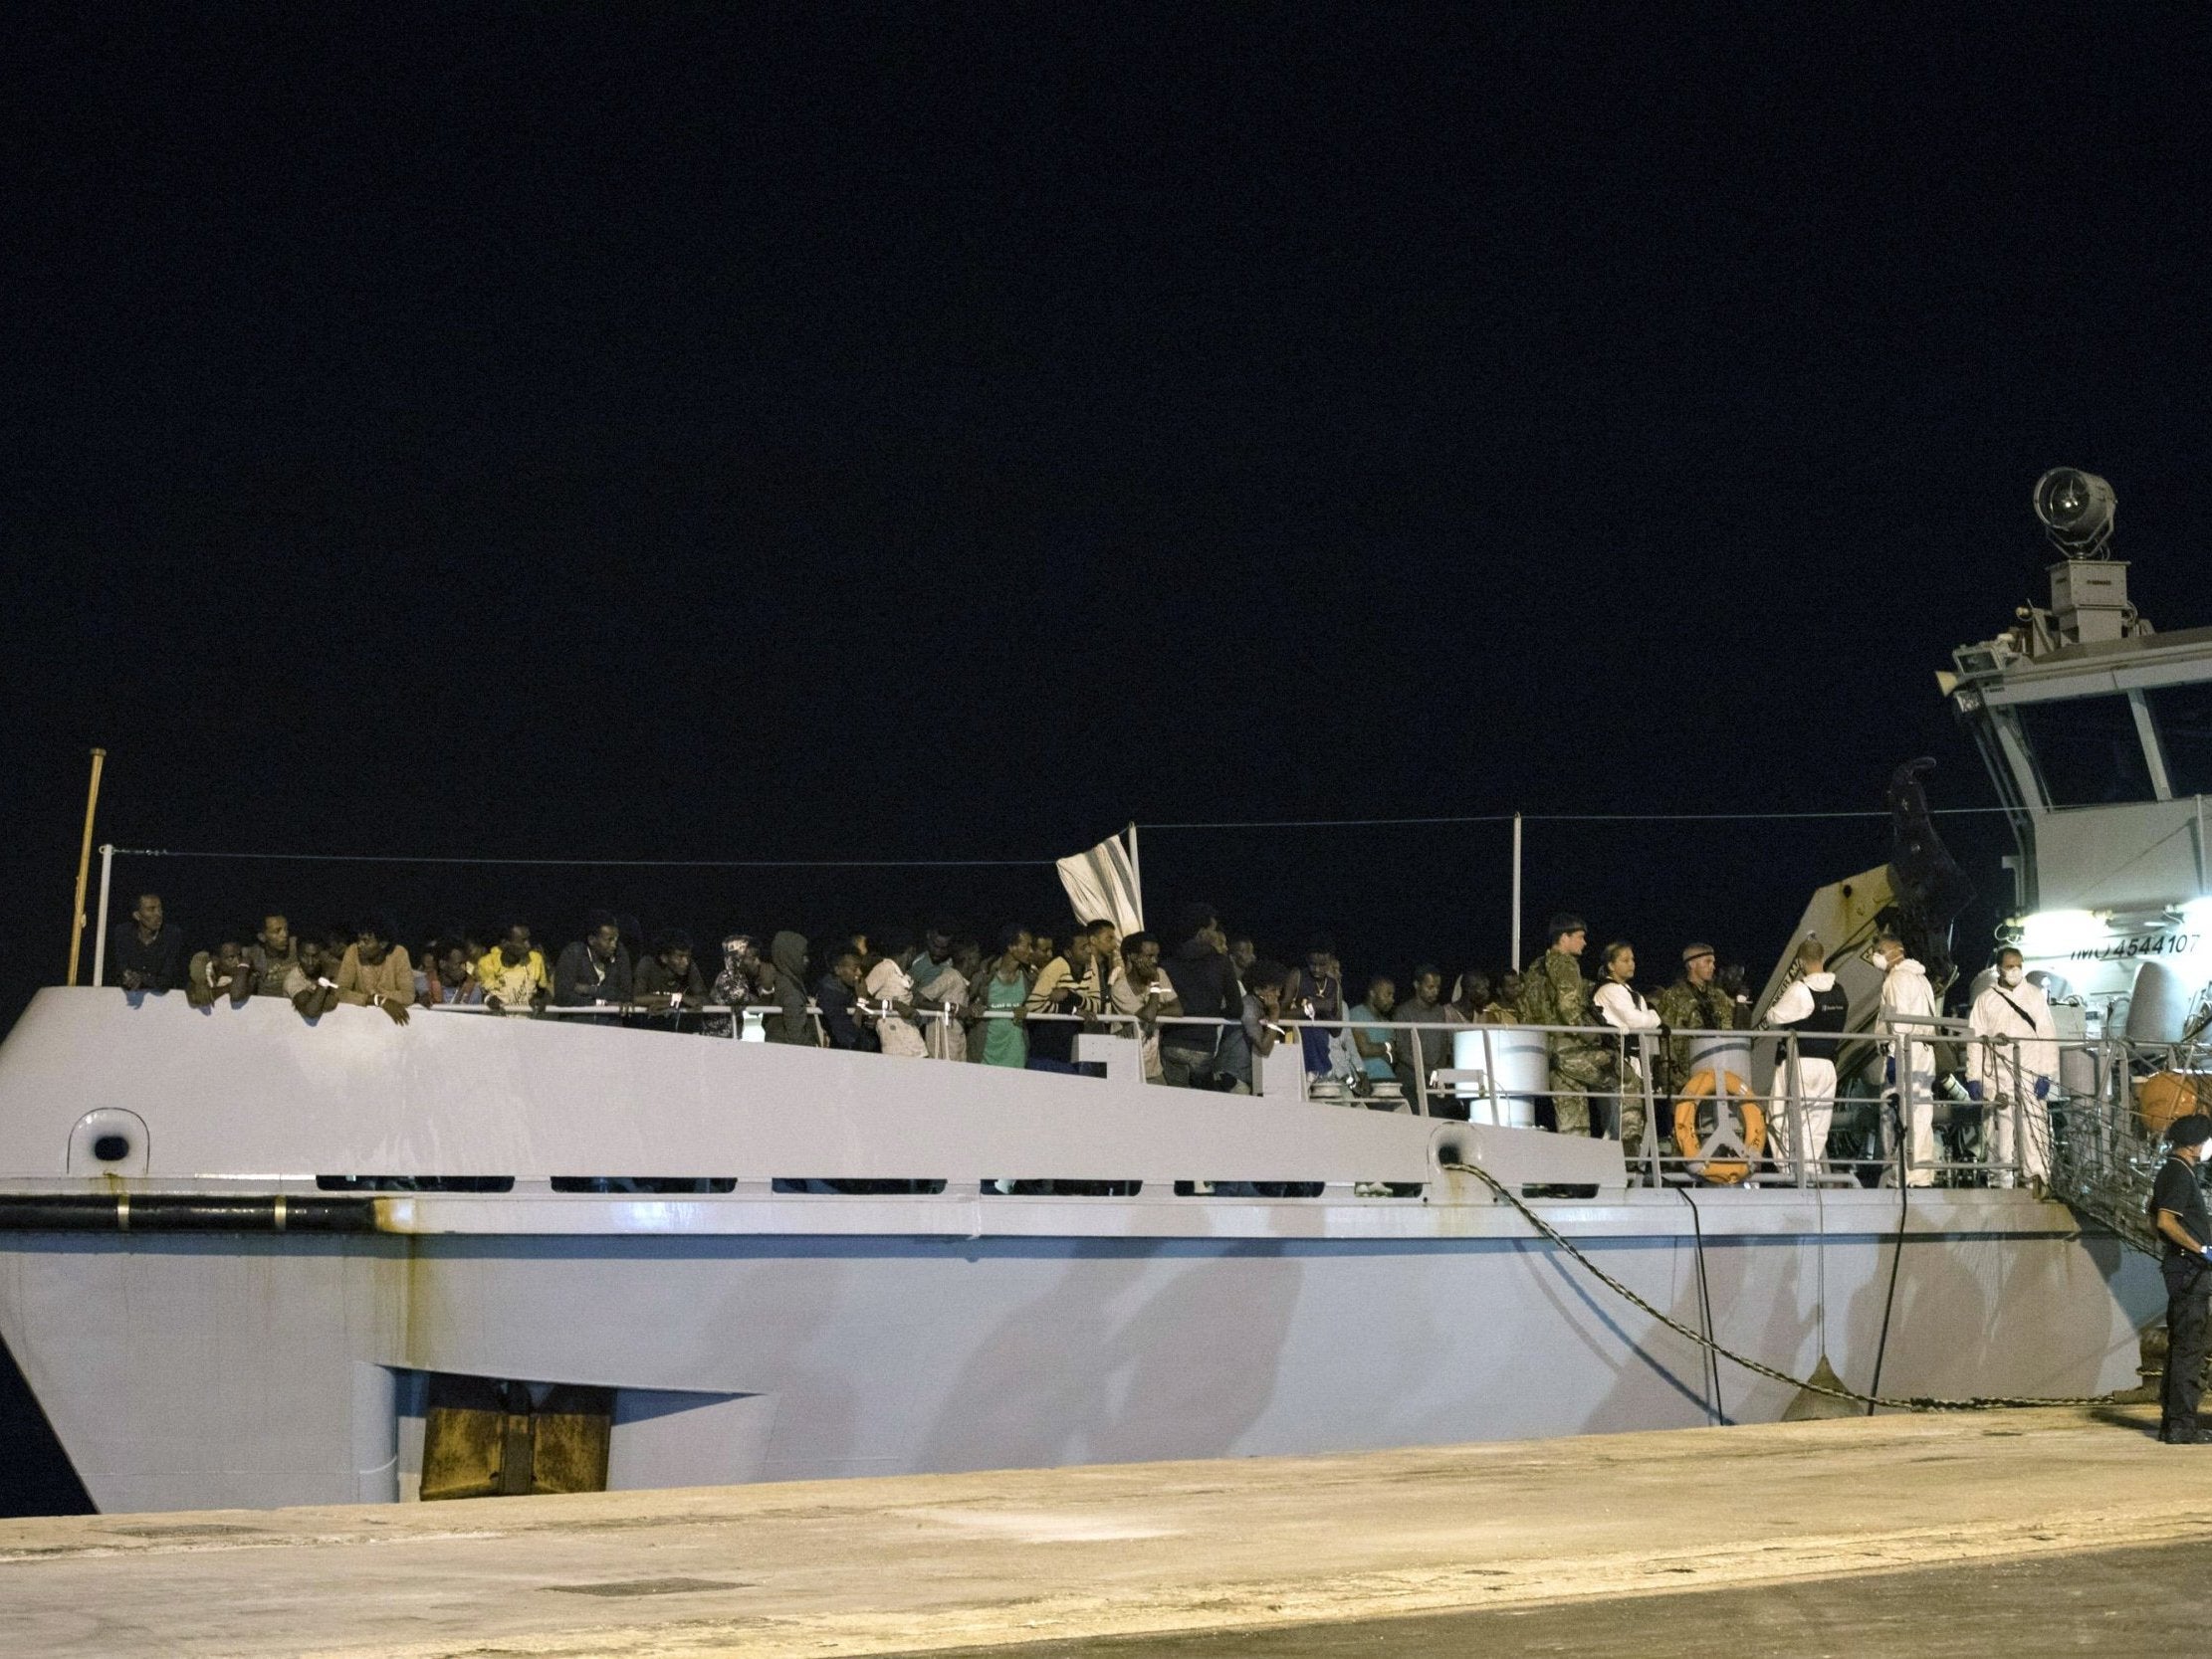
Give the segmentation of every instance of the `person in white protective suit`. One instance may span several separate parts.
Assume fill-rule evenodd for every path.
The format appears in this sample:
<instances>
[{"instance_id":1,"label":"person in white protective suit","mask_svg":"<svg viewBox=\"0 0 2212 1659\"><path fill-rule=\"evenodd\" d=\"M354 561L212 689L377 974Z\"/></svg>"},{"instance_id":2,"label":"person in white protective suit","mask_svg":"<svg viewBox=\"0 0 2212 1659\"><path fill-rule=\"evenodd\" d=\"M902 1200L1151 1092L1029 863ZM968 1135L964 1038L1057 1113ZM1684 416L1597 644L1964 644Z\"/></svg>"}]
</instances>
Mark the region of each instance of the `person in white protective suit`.
<instances>
[{"instance_id":1,"label":"person in white protective suit","mask_svg":"<svg viewBox=\"0 0 2212 1659\"><path fill-rule=\"evenodd\" d=\"M1806 1175L1817 1174L1823 1169L1838 1084L1835 1056L1849 1017L1849 998L1826 967L1825 947L1817 937L1807 936L1796 949L1792 975L1766 1014L1768 1026L1800 1035L1794 1095L1786 1064L1777 1071L1775 1089L1784 1106L1769 1141L1782 1168L1794 1179L1799 1177L1798 1156L1802 1148Z\"/></svg>"},{"instance_id":2,"label":"person in white protective suit","mask_svg":"<svg viewBox=\"0 0 2212 1659\"><path fill-rule=\"evenodd\" d=\"M1893 1061L1893 1081L1906 1134L1906 1185L1933 1185L1936 1146L1933 1124L1934 1050L1928 1042L1912 1041L1891 1046L1892 1056L1902 1056L1902 1064ZM1906 955L1902 940L1892 930L1884 929L1876 937L1870 959L1884 970L1879 1029L1903 1033L1925 1027L1901 1025L1890 1026L1892 1015L1931 1017L1937 1013L1935 995L1923 964ZM1884 1154L1893 1167L1896 1155L1896 1124L1886 1112L1883 1119Z\"/></svg>"},{"instance_id":3,"label":"person in white protective suit","mask_svg":"<svg viewBox=\"0 0 2212 1659\"><path fill-rule=\"evenodd\" d=\"M1967 1048L1967 1093L1989 1109L1988 1153L1997 1186L2014 1185L2013 1165L2018 1165L2039 1192L2050 1174L2051 1128L2047 1102L2060 1064L2056 1026L2045 990L2025 978L2023 952L2009 946L1999 951L1997 979L1977 996L1969 1013L1969 1026L1977 1040Z\"/></svg>"}]
</instances>

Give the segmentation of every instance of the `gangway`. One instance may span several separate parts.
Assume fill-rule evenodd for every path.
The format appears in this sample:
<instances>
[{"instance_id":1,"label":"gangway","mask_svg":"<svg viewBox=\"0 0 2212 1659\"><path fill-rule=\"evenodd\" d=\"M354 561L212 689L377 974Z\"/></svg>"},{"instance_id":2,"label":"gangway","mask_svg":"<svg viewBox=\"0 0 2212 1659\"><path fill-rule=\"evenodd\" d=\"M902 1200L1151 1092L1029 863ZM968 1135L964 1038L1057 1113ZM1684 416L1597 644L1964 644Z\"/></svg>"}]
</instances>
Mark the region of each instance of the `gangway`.
<instances>
[{"instance_id":1,"label":"gangway","mask_svg":"<svg viewBox=\"0 0 2212 1659\"><path fill-rule=\"evenodd\" d=\"M2138 1250L2156 1257L2163 1248L2147 1207L2152 1184L2164 1156L2163 1130L2173 1119L2212 1105L2212 1056L2202 1044L2153 1045L2109 1039L2068 1045L2062 1052L2065 1092L2062 1129L2055 1135L2051 1195Z\"/></svg>"}]
</instances>

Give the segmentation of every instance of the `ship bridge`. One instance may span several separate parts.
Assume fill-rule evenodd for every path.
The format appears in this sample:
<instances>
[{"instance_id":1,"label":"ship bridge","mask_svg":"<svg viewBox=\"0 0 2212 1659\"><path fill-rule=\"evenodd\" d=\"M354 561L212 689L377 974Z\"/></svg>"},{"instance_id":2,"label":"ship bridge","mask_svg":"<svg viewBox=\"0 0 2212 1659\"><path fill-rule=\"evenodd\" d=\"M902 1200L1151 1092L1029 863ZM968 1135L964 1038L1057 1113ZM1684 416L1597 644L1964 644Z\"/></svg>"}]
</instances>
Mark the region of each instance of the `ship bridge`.
<instances>
[{"instance_id":1,"label":"ship bridge","mask_svg":"<svg viewBox=\"0 0 2212 1659\"><path fill-rule=\"evenodd\" d=\"M1938 684L1979 749L2016 836L2014 914L2006 929L2034 964L2108 1013L2130 992L2140 963L2155 959L2173 968L2178 986L2194 991L2212 975L2212 870L2208 870L2207 796L2212 794L2212 627L2158 634L2128 599L2127 562L2103 556L2101 538L2090 556L2065 556L2050 566L2050 604L2022 608L2013 627L1992 639L1960 647Z\"/></svg>"}]
</instances>

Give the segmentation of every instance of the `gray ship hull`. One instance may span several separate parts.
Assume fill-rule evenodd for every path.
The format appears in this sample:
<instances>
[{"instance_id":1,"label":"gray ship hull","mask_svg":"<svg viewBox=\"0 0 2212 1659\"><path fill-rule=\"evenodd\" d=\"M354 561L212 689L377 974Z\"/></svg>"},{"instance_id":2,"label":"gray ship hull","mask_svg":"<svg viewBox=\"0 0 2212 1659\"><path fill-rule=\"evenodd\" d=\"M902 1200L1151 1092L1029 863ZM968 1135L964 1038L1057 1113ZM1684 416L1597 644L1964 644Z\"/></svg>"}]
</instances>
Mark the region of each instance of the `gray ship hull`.
<instances>
[{"instance_id":1,"label":"gray ship hull","mask_svg":"<svg viewBox=\"0 0 2212 1659\"><path fill-rule=\"evenodd\" d=\"M446 1234L335 1239L16 1237L0 1255L0 1325L96 1504L109 1512L410 1498L419 1474L424 1379L431 1372L609 1385L617 1391L610 1485L636 1487L1358 1449L1777 1419L1792 1390L1723 1362L1716 1401L1699 1350L1593 1282L1555 1248L1528 1238L1045 1237ZM2096 1394L2133 1382L2136 1326L2159 1306L2155 1271L2111 1241L2072 1237L2064 1212L2020 1198L2002 1208L1930 1199L1902 1250L1885 1350L1880 1342L1894 1240L1865 1229L1895 1216L1889 1194L1830 1204L1826 1239L1793 1230L1786 1215L1707 1218L1702 1256L1715 1338L1799 1376L1825 1351L1847 1382L1901 1394ZM1697 1242L1617 1205L1557 1218L1614 1273L1694 1329L1703 1329Z\"/></svg>"},{"instance_id":2,"label":"gray ship hull","mask_svg":"<svg viewBox=\"0 0 2212 1659\"><path fill-rule=\"evenodd\" d=\"M1899 1394L2096 1394L2133 1382L2137 1330L2161 1305L2153 1266L2022 1191L1914 1191L1902 1223L1897 1192L1777 1188L1696 1194L1626 1189L1618 1146L1289 1101L1189 1098L1122 1079L977 1077L985 1068L775 1050L700 1039L456 1019L398 1032L370 1013L311 1033L284 1008L127 1008L117 992L46 992L0 1054L0 1149L7 1191L90 1205L99 1229L0 1231L0 1329L98 1507L111 1511L404 1500L417 1491L428 1380L435 1374L613 1388L610 1486L624 1488L1176 1458L1323 1452L1778 1418L1793 1390L1722 1362L1715 1389L1701 1350L1619 1299L1450 1163L1473 1159L1521 1183L1578 1179L1598 1196L1542 1205L1548 1220L1661 1309L1789 1374L1805 1374L1825 1351L1846 1382ZM511 1177L511 1190L357 1195L363 1230L320 1236L297 1228L335 1172ZM184 1194L296 1205L290 1230L159 1231L158 1204ZM684 1197L555 1191L554 1176L728 1171L730 1191ZM1042 1179L1142 1179L1133 1197L1000 1197L984 1182L993 1172ZM123 1175L92 1175L72 1158L118 1112L142 1126ZM938 1176L943 1192L876 1196L777 1191L775 1180ZM1177 1180L1322 1181L1323 1196L1288 1200L1177 1194ZM1374 1181L1418 1186L1420 1196L1358 1197Z\"/></svg>"}]
</instances>

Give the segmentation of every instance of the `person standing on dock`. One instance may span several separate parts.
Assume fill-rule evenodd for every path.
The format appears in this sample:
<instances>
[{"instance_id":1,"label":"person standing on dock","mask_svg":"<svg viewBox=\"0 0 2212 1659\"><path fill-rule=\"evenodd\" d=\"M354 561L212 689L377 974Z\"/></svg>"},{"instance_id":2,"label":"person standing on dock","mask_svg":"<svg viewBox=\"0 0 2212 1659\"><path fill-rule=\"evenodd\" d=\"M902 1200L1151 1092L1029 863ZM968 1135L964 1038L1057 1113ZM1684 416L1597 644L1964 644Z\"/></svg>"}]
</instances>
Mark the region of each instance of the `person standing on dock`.
<instances>
[{"instance_id":1,"label":"person standing on dock","mask_svg":"<svg viewBox=\"0 0 2212 1659\"><path fill-rule=\"evenodd\" d=\"M2197 1444L2212 1440L2198 1425L2208 1313L2212 1313L2212 1266L2206 1245L2212 1242L2212 1224L2198 1170L2208 1143L2212 1143L2212 1118L2190 1113L2167 1128L2168 1153L2157 1173L2149 1203L2151 1217L2164 1245L2161 1270L2167 1293L2168 1350L2162 1379L2160 1441L2171 1444Z\"/></svg>"}]
</instances>

